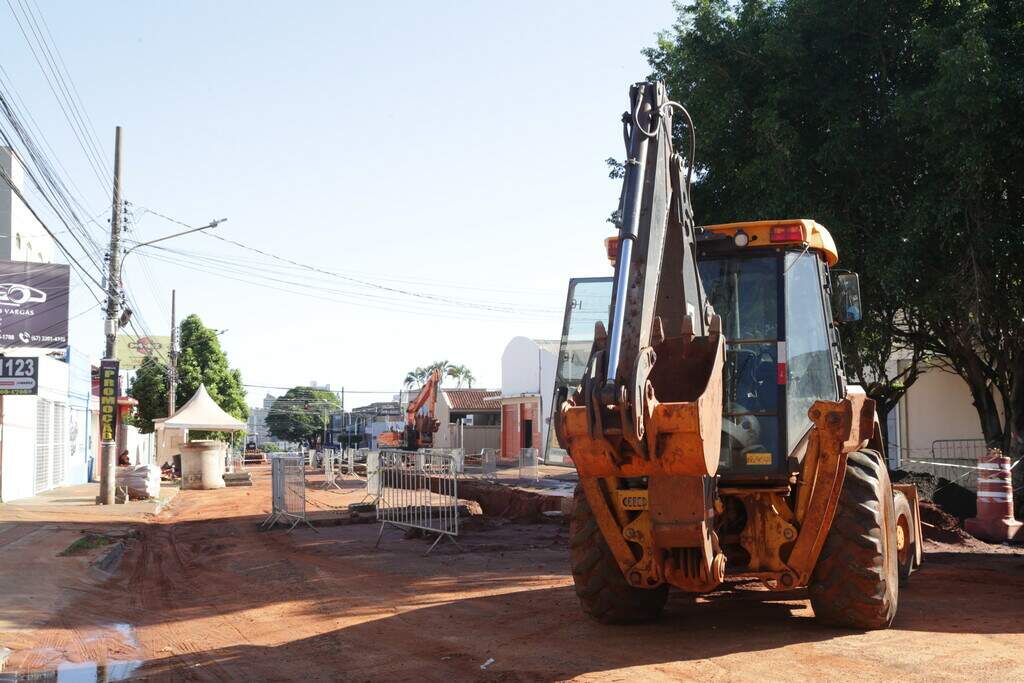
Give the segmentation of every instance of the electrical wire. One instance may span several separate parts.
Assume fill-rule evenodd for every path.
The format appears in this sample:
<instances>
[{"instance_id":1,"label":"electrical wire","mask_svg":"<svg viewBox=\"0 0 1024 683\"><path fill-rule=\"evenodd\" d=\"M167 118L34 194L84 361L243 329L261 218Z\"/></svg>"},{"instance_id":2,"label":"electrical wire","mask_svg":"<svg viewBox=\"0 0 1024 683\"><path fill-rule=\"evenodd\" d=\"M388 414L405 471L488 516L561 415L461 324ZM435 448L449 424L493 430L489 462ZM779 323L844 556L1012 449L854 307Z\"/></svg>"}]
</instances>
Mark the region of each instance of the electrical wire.
<instances>
[{"instance_id":1,"label":"electrical wire","mask_svg":"<svg viewBox=\"0 0 1024 683\"><path fill-rule=\"evenodd\" d=\"M25 26L28 22L26 18L25 24L11 1L7 0L7 3L20 31L48 85L77 141L102 188L106 191L111 187L104 179L102 171L102 163L98 163L93 151L89 149L83 140L82 135L72 116L69 112L65 102L57 92L59 88L54 86L54 80L40 58L39 52L43 49L38 52Z\"/></svg>"},{"instance_id":2,"label":"electrical wire","mask_svg":"<svg viewBox=\"0 0 1024 683\"><path fill-rule=\"evenodd\" d=\"M467 312L463 314L458 310L422 307L414 308L391 299L364 293L350 292L319 287L314 289L309 287L308 283L304 283L263 276L257 279L239 274L235 275L223 267L205 268L198 264L165 257L152 253L139 256L172 264L183 268L216 276L228 280L287 294L381 311L397 312L432 318L441 317L452 319L482 321L497 321L510 319L496 314L514 315L517 320L549 321L561 315L553 313L548 316L525 317L520 311L496 309L488 316ZM279 286L281 283L293 288ZM271 284L278 281L279 285Z\"/></svg>"},{"instance_id":3,"label":"electrical wire","mask_svg":"<svg viewBox=\"0 0 1024 683\"><path fill-rule=\"evenodd\" d=\"M288 264L294 267L339 279L368 288L389 293L431 301L441 302L445 304L462 308L472 308L512 313L519 311L508 306L500 306L469 300L430 294L384 285L380 283L354 277L314 266L277 255L232 239L223 237L214 233L204 232L205 236L230 244L273 260ZM142 206L148 212L187 228L193 228L193 226ZM163 251L172 251L164 246ZM550 309L554 312L561 312L556 309Z\"/></svg>"}]
</instances>

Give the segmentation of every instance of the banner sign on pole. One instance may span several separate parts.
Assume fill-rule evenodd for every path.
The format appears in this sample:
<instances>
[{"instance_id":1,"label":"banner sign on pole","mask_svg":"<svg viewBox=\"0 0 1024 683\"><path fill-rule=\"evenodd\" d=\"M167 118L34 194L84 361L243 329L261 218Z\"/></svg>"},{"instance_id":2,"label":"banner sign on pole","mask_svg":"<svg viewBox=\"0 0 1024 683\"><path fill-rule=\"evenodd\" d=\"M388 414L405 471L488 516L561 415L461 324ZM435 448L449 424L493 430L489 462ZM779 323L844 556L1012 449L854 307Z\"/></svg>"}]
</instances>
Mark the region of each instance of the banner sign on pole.
<instances>
[{"instance_id":1,"label":"banner sign on pole","mask_svg":"<svg viewBox=\"0 0 1024 683\"><path fill-rule=\"evenodd\" d=\"M117 415L117 405L119 374L119 366L117 360L105 359L101 361L99 375L100 394L99 398L100 408L100 438L102 442L114 442L115 438Z\"/></svg>"},{"instance_id":2,"label":"banner sign on pole","mask_svg":"<svg viewBox=\"0 0 1024 683\"><path fill-rule=\"evenodd\" d=\"M115 357L124 369L134 369L140 367L147 358L151 358L162 363L167 363L170 351L170 336L152 336L118 335L115 350Z\"/></svg>"},{"instance_id":3,"label":"banner sign on pole","mask_svg":"<svg viewBox=\"0 0 1024 683\"><path fill-rule=\"evenodd\" d=\"M0 356L0 395L38 395L38 357L6 357Z\"/></svg>"},{"instance_id":4,"label":"banner sign on pole","mask_svg":"<svg viewBox=\"0 0 1024 683\"><path fill-rule=\"evenodd\" d=\"M65 348L68 344L68 300L70 269L69 265L0 260L0 348L22 347L43 348Z\"/></svg>"}]
</instances>

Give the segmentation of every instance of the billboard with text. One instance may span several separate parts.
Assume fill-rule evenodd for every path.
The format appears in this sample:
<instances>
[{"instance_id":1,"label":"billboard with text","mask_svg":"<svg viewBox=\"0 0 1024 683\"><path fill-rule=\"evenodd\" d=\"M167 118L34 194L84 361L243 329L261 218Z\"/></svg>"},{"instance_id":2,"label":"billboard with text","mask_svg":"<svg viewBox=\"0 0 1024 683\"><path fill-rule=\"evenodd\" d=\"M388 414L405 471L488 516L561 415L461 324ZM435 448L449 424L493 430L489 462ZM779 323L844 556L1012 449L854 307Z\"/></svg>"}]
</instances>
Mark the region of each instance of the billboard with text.
<instances>
[{"instance_id":1,"label":"billboard with text","mask_svg":"<svg viewBox=\"0 0 1024 683\"><path fill-rule=\"evenodd\" d=\"M65 348L68 344L68 305L70 268L66 265L0 260L0 348L28 347L39 348Z\"/></svg>"}]
</instances>

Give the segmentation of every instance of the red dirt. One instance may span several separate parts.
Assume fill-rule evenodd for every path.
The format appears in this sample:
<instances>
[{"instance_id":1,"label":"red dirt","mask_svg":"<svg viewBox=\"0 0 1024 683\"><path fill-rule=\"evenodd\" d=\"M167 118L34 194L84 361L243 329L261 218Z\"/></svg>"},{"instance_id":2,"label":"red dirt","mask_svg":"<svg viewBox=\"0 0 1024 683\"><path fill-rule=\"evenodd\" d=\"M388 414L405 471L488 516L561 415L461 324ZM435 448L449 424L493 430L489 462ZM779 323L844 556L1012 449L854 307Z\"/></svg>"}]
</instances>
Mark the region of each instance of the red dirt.
<instances>
[{"instance_id":1,"label":"red dirt","mask_svg":"<svg viewBox=\"0 0 1024 683\"><path fill-rule=\"evenodd\" d=\"M927 544L926 564L901 591L899 616L889 631L859 633L818 626L803 594L775 594L737 583L692 603L676 595L661 622L637 627L605 627L585 619L579 610L567 570L567 528L560 524L506 524L494 519L474 519L459 540L464 552L445 542L426 558L427 540L404 540L398 531L386 531L379 550L373 550L377 525L365 524L260 532L256 529L270 505L266 471L258 471L252 488L182 492L161 516L140 523L116 574L107 578L88 568L88 557L54 558L83 529L103 526L63 510L59 525L50 520L20 520L6 531L0 523L0 548L11 549L7 534L35 534L48 542L16 542L19 553L0 552L0 645L13 648L7 670L47 670L64 661L143 660L134 677L156 680L496 680L857 679L976 679L980 670L1000 680L1024 679L1024 663L1018 655L1024 642L1024 550L1004 546ZM316 504L324 510L360 499L354 483L350 493L312 491Z\"/></svg>"}]
</instances>

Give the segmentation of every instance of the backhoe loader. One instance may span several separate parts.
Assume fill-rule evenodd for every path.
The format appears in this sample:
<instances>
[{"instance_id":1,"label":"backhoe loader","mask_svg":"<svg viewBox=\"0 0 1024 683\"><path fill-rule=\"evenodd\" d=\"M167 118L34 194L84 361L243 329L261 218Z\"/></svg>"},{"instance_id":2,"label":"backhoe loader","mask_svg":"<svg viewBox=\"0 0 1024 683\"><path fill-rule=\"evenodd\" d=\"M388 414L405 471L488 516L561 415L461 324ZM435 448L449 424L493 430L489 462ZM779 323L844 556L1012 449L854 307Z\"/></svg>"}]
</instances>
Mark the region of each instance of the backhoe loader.
<instances>
[{"instance_id":1,"label":"backhoe loader","mask_svg":"<svg viewBox=\"0 0 1024 683\"><path fill-rule=\"evenodd\" d=\"M585 612L603 622L637 622L659 616L671 586L693 595L713 591L728 578L753 579L778 592L806 587L816 618L832 624L863 629L886 628L896 615L899 585L921 562L921 529L916 488L890 483L875 406L860 387L846 384L837 325L860 319L860 287L855 273L834 270L839 254L827 229L811 219L763 220L696 227L689 197L696 139L688 112L668 97L662 83L643 82L630 87L630 109L623 117L627 153L617 236L605 241L615 269L607 327L598 321L584 379L570 397L564 392L555 420L558 439L572 458L580 477L571 529L571 562L576 591ZM673 115L678 113L691 138L686 160L672 148Z\"/></svg>"}]
</instances>

